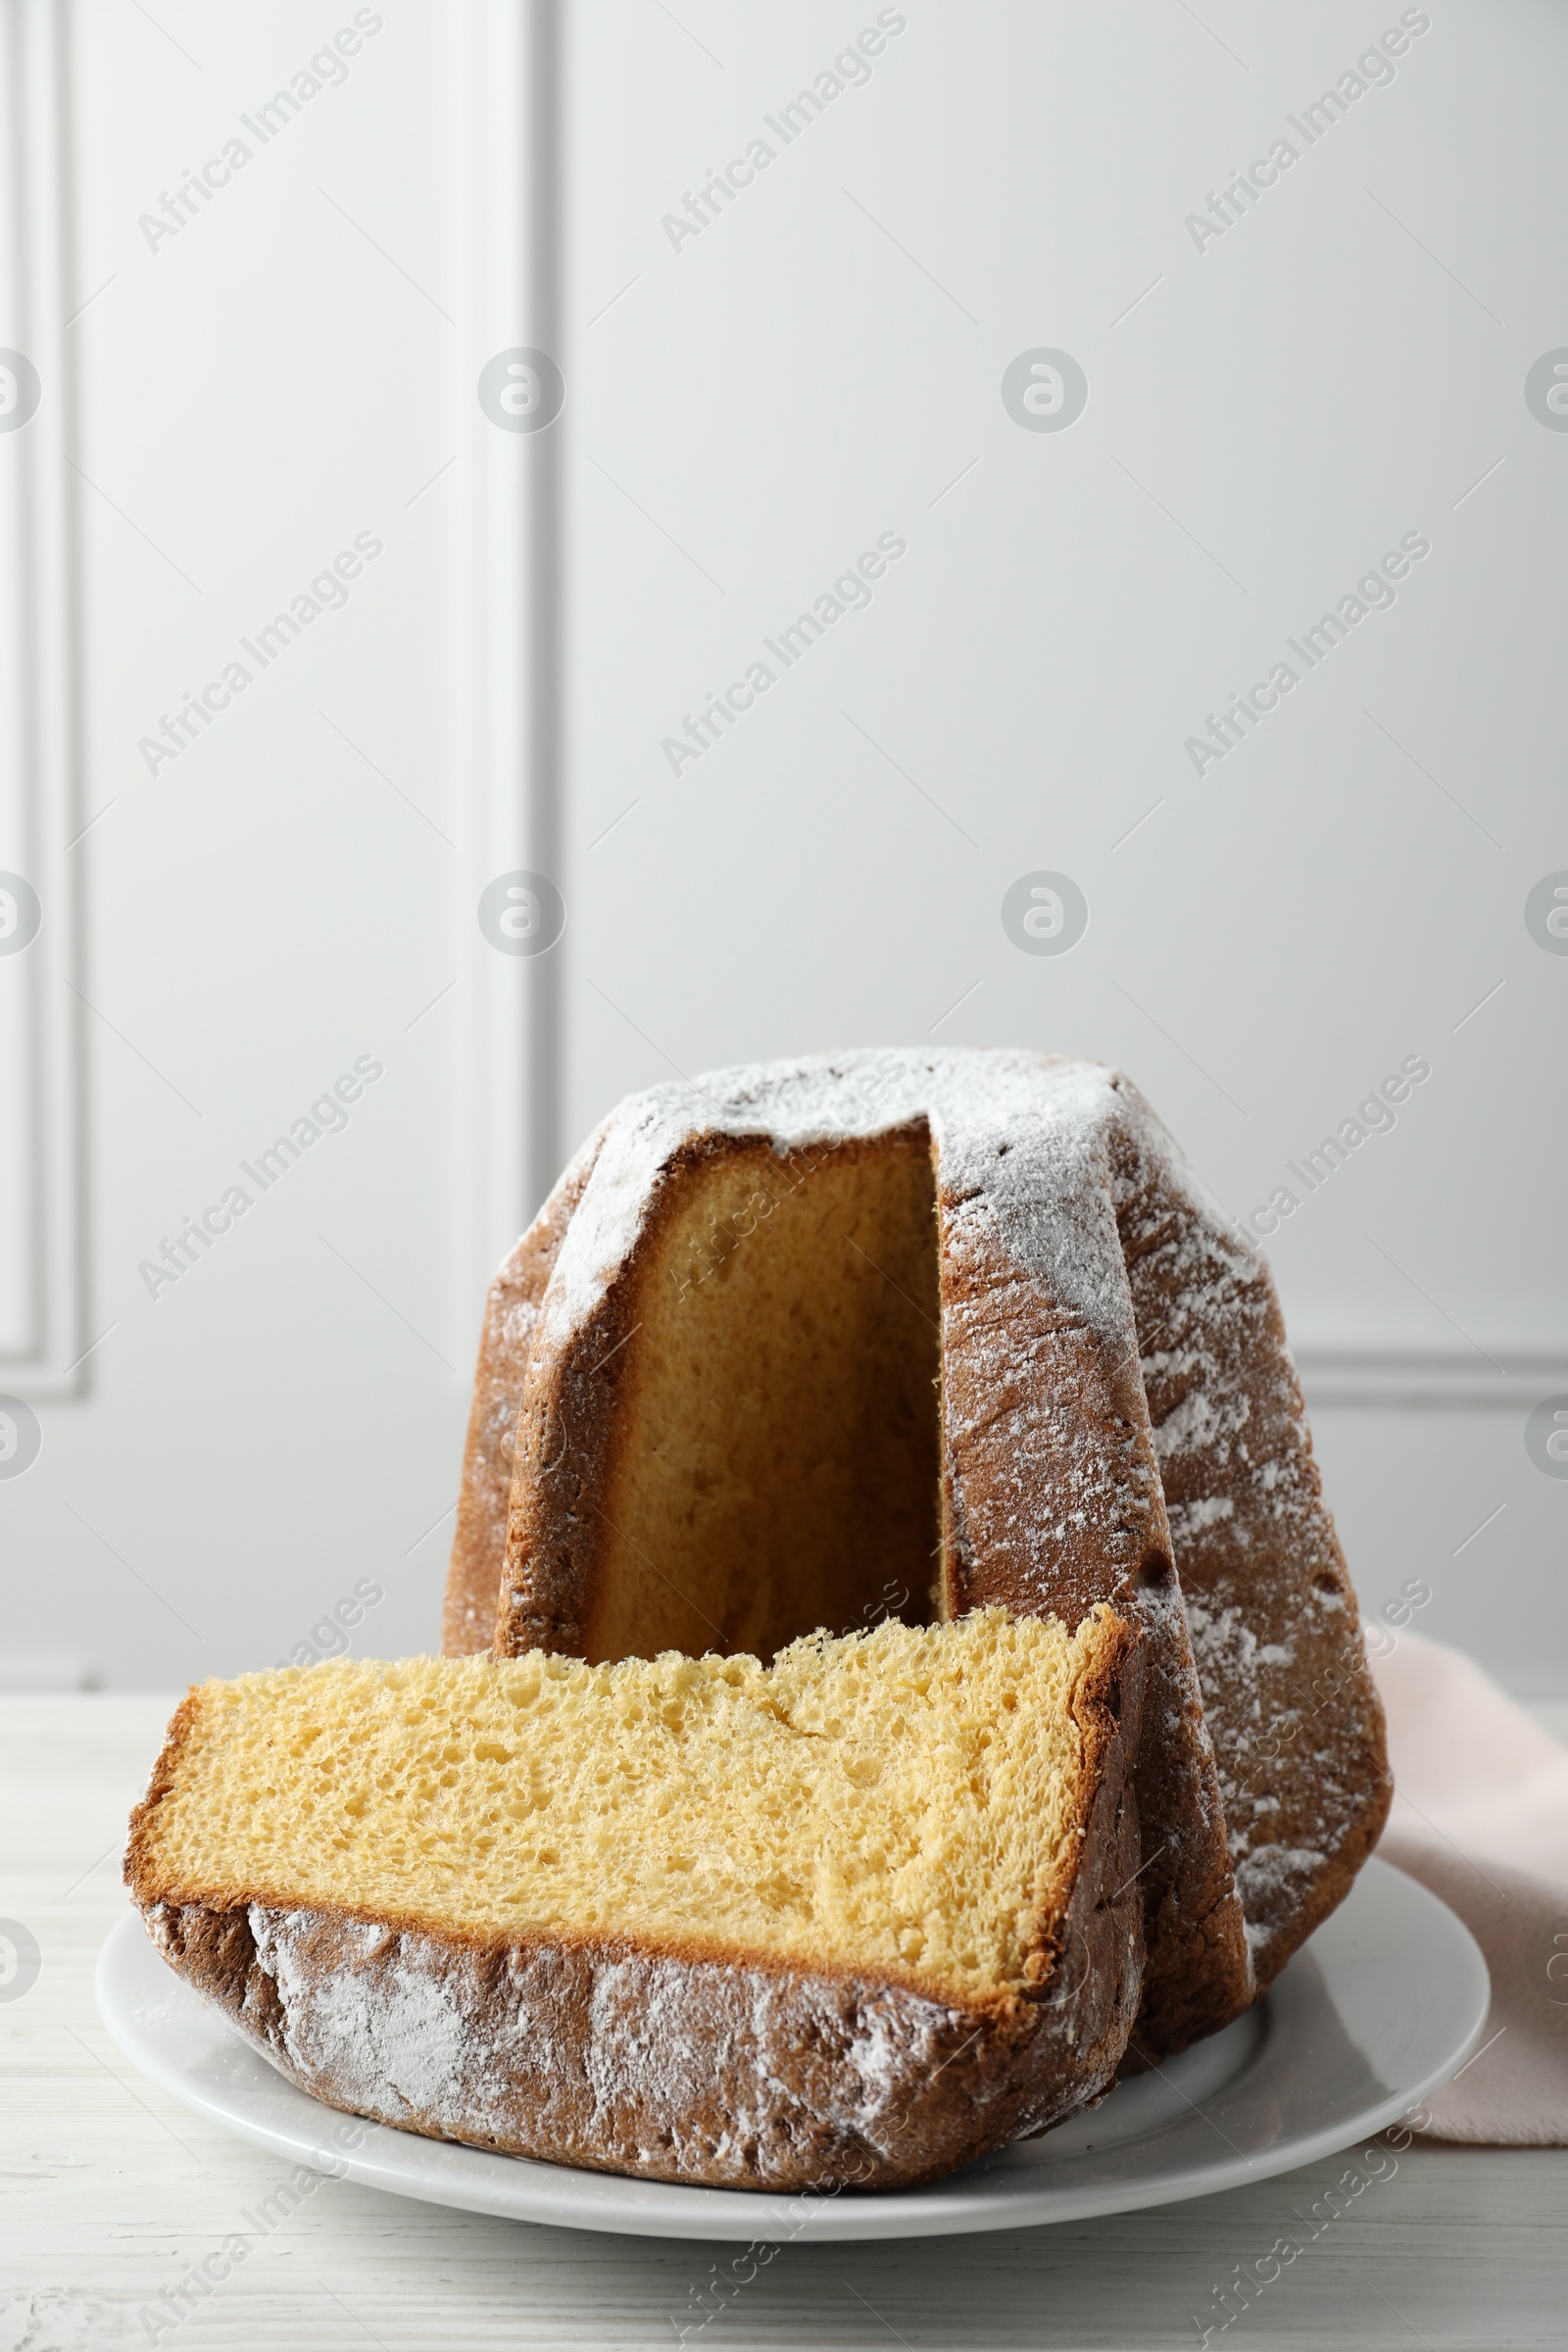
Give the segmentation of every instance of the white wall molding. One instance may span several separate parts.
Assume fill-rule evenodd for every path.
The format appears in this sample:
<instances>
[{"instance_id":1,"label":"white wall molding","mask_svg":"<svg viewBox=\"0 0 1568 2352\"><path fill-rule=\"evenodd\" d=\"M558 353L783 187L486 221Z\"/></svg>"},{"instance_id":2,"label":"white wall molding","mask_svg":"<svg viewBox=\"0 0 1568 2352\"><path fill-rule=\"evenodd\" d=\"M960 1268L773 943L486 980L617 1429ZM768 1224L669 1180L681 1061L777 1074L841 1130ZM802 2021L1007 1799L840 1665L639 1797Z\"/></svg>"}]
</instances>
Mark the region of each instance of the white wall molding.
<instances>
[{"instance_id":1,"label":"white wall molding","mask_svg":"<svg viewBox=\"0 0 1568 2352\"><path fill-rule=\"evenodd\" d=\"M458 1293L476 1311L487 1278L552 1185L561 1161L562 956L558 948L533 956L501 954L480 935L476 908L481 892L496 875L522 868L561 882L561 468L566 415L540 432L502 430L479 407L480 369L498 353L520 346L548 351L561 364L559 167L561 48L557 0L527 0L508 11L467 0L462 15L466 52L459 77L459 161L468 176L461 260L466 271L458 393L464 519L457 678L464 729L459 947L463 976L462 1194L466 1203Z\"/></svg>"},{"instance_id":2,"label":"white wall molding","mask_svg":"<svg viewBox=\"0 0 1568 2352\"><path fill-rule=\"evenodd\" d=\"M1309 1408L1432 1409L1516 1413L1523 1419L1543 1397L1556 1391L1568 1392L1568 1351L1548 1351L1522 1346L1498 1346L1484 1353L1473 1348L1384 1348L1362 1341L1352 1344L1300 1346L1294 1350Z\"/></svg>"},{"instance_id":3,"label":"white wall molding","mask_svg":"<svg viewBox=\"0 0 1568 2352\"><path fill-rule=\"evenodd\" d=\"M83 1200L74 880L71 852L79 827L74 497L67 454L73 423L68 349L70 269L64 13L43 0L4 0L0 45L0 118L5 139L5 227L0 239L0 348L24 355L37 375L37 408L28 416L30 378L13 367L0 381L0 870L24 876L41 903L41 921L29 944L9 955L0 942L0 1385L30 1396L72 1395L82 1386Z\"/></svg>"}]
</instances>

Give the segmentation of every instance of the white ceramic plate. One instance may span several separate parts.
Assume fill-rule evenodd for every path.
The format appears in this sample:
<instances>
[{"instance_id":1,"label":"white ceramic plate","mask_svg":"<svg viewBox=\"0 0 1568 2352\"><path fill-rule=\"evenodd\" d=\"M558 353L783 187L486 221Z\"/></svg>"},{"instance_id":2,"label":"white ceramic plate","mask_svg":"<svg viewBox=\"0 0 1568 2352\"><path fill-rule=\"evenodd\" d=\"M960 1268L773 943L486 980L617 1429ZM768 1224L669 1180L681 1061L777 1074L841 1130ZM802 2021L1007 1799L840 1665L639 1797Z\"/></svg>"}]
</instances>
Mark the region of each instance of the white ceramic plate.
<instances>
[{"instance_id":1,"label":"white ceramic plate","mask_svg":"<svg viewBox=\"0 0 1568 2352\"><path fill-rule=\"evenodd\" d=\"M1400 2117L1453 2075L1478 2044L1489 2003L1484 1957L1464 1926L1416 1881L1373 1860L1341 1909L1318 1931L1252 2013L1156 2072L1127 2081L1095 2109L925 2187L900 2192L786 2196L654 2182L507 2157L351 2121L293 2087L159 1958L134 1912L120 1920L100 1955L96 1985L100 2015L117 2043L147 2076L186 2105L277 2156L415 2198L508 2218L632 2234L749 2241L889 2239L1036 2225L1200 2196L1292 2169L1342 2149Z\"/></svg>"}]
</instances>

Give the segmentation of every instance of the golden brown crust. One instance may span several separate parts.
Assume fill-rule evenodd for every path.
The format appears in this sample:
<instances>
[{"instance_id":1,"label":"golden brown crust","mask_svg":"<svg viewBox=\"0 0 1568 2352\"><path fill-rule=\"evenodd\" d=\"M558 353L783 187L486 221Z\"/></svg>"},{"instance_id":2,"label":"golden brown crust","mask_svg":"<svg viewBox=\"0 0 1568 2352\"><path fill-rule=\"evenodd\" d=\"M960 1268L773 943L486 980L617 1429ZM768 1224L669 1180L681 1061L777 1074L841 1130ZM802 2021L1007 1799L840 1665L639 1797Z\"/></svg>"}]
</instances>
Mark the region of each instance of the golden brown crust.
<instances>
[{"instance_id":1,"label":"golden brown crust","mask_svg":"<svg viewBox=\"0 0 1568 2352\"><path fill-rule=\"evenodd\" d=\"M1136 1148L1152 1114L1123 1080L1132 1114L1118 1138L1117 1204L1123 1253L1133 1294L1149 1405L1259 1990L1341 1901L1381 1834L1393 1794L1382 1711L1361 1638L1354 1592L1322 1490L1303 1405L1270 1271L1246 1242L1224 1229L1173 1155Z\"/></svg>"},{"instance_id":2,"label":"golden brown crust","mask_svg":"<svg viewBox=\"0 0 1568 2352\"><path fill-rule=\"evenodd\" d=\"M191 1685L169 1723L162 1747L150 1773L146 1791L130 1813L126 1850L123 1861L123 1879L138 1903L159 1898L153 1891L160 1886L160 1870L153 1842L152 1827L163 1800L172 1793L187 1740L192 1737L201 1703L201 1686Z\"/></svg>"},{"instance_id":3,"label":"golden brown crust","mask_svg":"<svg viewBox=\"0 0 1568 2352\"><path fill-rule=\"evenodd\" d=\"M640 1296L652 1273L645 1251L620 1270L579 1326L572 1351L527 1367L517 1418L509 1516L500 1559L491 1559L499 1613L492 1613L491 1634L497 1657L540 1648L573 1656L588 1655L588 1631L610 1532L615 1459L625 1436L639 1357L626 1346L642 1321ZM647 1208L647 1230L656 1235L662 1208L675 1193L674 1181L658 1188ZM683 1165L701 1155L695 1146ZM692 1646L706 1646L698 1633Z\"/></svg>"},{"instance_id":4,"label":"golden brown crust","mask_svg":"<svg viewBox=\"0 0 1568 2352\"><path fill-rule=\"evenodd\" d=\"M488 1650L494 1639L498 1568L504 1552L518 1411L537 1313L572 1213L591 1173L603 1132L601 1128L573 1159L535 1219L493 1279L487 1297L466 1440L457 1519L445 1592L441 1652L452 1657Z\"/></svg>"},{"instance_id":5,"label":"golden brown crust","mask_svg":"<svg viewBox=\"0 0 1568 2352\"><path fill-rule=\"evenodd\" d=\"M431 2136L574 2165L687 2182L769 2189L909 2186L1055 2120L1109 2086L1137 2007L1143 1972L1136 1808L1129 1772L1138 1740L1143 1645L1135 1628L1107 1617L1073 1695L1084 1738L1085 1807L1077 1855L1037 1936L1032 1987L975 2002L884 1975L752 1955L658 1950L629 1937L467 1937L406 1923L260 1903L235 1890L203 1900L160 1881L150 1825L174 1780L199 1694L180 1708L133 1826L126 1879L164 1956L305 2090L329 2104Z\"/></svg>"},{"instance_id":6,"label":"golden brown crust","mask_svg":"<svg viewBox=\"0 0 1568 2352\"><path fill-rule=\"evenodd\" d=\"M1148 1968L1139 2036L1159 2050L1176 2050L1240 2014L1254 1996L1244 1925L1229 1868L1219 1788L1194 1669L1141 1378L1130 1295L1112 1331L1098 1331L1036 1281L1022 1281L991 1234L975 1235L946 1182L939 1189L943 1351L944 1509L948 1527L948 1614L998 1604L1019 1614L1054 1614L1072 1627L1102 1599L1141 1624L1148 1638L1144 1741L1137 1768ZM1101 1181L1072 1203L1084 1243L1120 1264L1108 1185ZM1058 1520L1048 1555L1037 1542L1043 1512Z\"/></svg>"}]
</instances>

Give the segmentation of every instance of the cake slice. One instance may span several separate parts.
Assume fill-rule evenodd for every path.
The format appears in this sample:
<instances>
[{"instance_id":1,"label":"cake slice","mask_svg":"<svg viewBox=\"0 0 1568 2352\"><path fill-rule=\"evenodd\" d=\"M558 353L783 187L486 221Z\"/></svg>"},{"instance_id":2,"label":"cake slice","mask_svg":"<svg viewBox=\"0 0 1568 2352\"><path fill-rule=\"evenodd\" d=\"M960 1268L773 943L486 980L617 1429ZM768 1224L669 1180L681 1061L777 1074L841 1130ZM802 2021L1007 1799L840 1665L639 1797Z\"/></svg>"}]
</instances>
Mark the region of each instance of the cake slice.
<instances>
[{"instance_id":1,"label":"cake slice","mask_svg":"<svg viewBox=\"0 0 1568 2352\"><path fill-rule=\"evenodd\" d=\"M301 2087L331 2105L430 2135L572 2165L746 2188L916 2183L1054 2120L1106 2088L1124 2050L1144 1981L1138 1834L1129 1771L1138 1740L1142 1646L1135 1629L1103 1607L1076 1628L991 1608L948 1625L799 1640L766 1668L751 1655L663 1656L598 1665L555 1655L325 1664L207 1683L177 1712L131 1832L125 1878L163 1954Z\"/></svg>"}]
</instances>

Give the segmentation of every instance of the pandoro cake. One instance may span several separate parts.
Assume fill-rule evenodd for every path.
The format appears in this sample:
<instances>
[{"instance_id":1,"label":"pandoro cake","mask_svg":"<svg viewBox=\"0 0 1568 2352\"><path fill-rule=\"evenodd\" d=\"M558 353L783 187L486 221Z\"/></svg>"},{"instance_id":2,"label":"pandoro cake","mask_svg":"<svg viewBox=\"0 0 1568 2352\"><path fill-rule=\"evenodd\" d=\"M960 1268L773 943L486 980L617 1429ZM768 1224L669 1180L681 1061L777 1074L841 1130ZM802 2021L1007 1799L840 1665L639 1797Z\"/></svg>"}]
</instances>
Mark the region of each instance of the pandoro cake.
<instances>
[{"instance_id":1,"label":"pandoro cake","mask_svg":"<svg viewBox=\"0 0 1568 2352\"><path fill-rule=\"evenodd\" d=\"M1221 2026L1249 2005L1346 1892L1381 1830L1391 1795L1382 1719L1267 1266L1204 1192L1134 1086L1084 1060L1004 1050L851 1054L732 1069L628 1098L590 1139L492 1285L483 1330L446 1602L445 1649L517 1657L539 1649L600 1662L667 1650L768 1653L819 1626L841 1633L888 1611L921 1624L995 1605L1078 1625L1102 1602L1145 1637L1147 1696L1135 1768L1147 1974L1134 2048L1150 2059Z\"/></svg>"}]
</instances>

